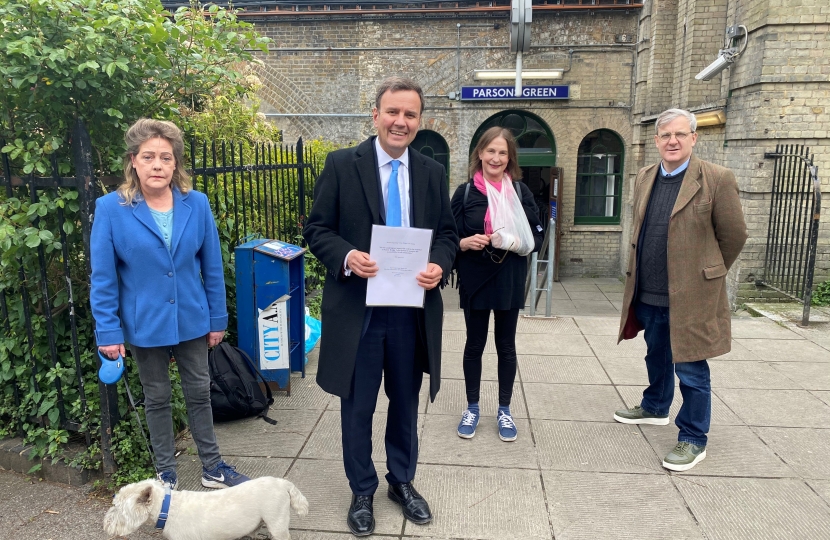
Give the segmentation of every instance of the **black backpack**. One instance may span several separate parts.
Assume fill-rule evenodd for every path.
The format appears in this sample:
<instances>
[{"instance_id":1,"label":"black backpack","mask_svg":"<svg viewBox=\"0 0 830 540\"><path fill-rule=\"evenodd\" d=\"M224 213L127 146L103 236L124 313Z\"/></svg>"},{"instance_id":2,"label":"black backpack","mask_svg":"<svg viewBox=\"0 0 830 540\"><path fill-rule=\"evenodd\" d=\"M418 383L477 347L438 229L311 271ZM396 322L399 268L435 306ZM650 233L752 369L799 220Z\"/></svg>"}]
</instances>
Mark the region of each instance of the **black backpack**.
<instances>
[{"instance_id":1,"label":"black backpack","mask_svg":"<svg viewBox=\"0 0 830 540\"><path fill-rule=\"evenodd\" d=\"M268 417L267 412L274 399L267 383L248 355L240 349L225 342L221 342L210 352L208 360L210 379L211 406L214 420L221 422L257 416L274 425L278 422ZM259 384L260 379L264 384L267 396L263 394Z\"/></svg>"}]
</instances>

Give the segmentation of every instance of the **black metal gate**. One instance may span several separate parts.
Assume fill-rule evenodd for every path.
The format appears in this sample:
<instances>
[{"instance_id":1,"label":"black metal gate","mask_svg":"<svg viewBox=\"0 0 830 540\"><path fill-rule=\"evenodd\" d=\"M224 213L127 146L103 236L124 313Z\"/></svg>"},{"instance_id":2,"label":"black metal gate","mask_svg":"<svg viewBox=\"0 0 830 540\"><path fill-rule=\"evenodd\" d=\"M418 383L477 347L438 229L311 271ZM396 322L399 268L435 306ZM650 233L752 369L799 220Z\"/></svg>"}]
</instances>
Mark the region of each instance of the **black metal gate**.
<instances>
[{"instance_id":1,"label":"black metal gate","mask_svg":"<svg viewBox=\"0 0 830 540\"><path fill-rule=\"evenodd\" d=\"M809 323L821 204L821 193L817 170L809 149L802 145L777 145L775 152L766 152L764 158L775 160L772 182L772 191L769 222L763 277L758 283L783 293L803 303L804 307L801 325L805 326Z\"/></svg>"}]
</instances>

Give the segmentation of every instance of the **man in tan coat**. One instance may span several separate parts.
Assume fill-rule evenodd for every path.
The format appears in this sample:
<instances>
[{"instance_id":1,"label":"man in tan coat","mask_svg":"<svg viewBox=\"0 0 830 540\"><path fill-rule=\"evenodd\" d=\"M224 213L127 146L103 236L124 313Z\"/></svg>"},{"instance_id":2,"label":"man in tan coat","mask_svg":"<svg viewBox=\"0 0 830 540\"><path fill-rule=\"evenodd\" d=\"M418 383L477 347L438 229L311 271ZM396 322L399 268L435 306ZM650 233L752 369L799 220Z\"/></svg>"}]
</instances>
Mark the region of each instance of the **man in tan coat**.
<instances>
[{"instance_id":1,"label":"man in tan coat","mask_svg":"<svg viewBox=\"0 0 830 540\"><path fill-rule=\"evenodd\" d=\"M731 316L726 287L726 274L746 242L747 234L734 173L722 167L701 160L691 154L697 138L695 116L686 110L670 109L661 114L656 121L655 143L662 159L661 163L640 169L634 187L631 250L618 341L635 338L642 329L647 346L646 362L649 380L640 405L615 412L614 420L628 424L667 425L674 392L674 373L678 376L683 403L675 421L679 430L678 443L663 461L663 467L675 471L688 470L705 458L711 411L710 371L706 359L728 353L731 347Z\"/></svg>"}]
</instances>

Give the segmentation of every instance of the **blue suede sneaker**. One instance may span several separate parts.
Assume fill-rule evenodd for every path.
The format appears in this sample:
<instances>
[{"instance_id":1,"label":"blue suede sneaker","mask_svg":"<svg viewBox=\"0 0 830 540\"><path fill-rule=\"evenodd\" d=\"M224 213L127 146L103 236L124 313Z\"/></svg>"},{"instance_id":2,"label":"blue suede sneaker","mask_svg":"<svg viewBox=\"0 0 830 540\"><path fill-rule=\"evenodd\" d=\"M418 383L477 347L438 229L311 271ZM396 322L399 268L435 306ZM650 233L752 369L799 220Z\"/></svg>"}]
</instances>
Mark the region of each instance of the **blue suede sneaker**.
<instances>
[{"instance_id":1,"label":"blue suede sneaker","mask_svg":"<svg viewBox=\"0 0 830 540\"><path fill-rule=\"evenodd\" d=\"M165 487L170 486L171 491L176 489L177 481L177 473L174 471L164 471L158 474L158 479L163 483Z\"/></svg>"},{"instance_id":2,"label":"blue suede sneaker","mask_svg":"<svg viewBox=\"0 0 830 540\"><path fill-rule=\"evenodd\" d=\"M460 438L470 439L474 437L476 429L480 416L477 411L473 411L469 409L463 412L461 421L456 432Z\"/></svg>"},{"instance_id":3,"label":"blue suede sneaker","mask_svg":"<svg viewBox=\"0 0 830 540\"><path fill-rule=\"evenodd\" d=\"M203 473L201 482L204 487L221 489L224 488L233 487L249 480L250 478L236 471L234 466L230 465L221 460L213 469L209 470L203 467Z\"/></svg>"},{"instance_id":4,"label":"blue suede sneaker","mask_svg":"<svg viewBox=\"0 0 830 540\"><path fill-rule=\"evenodd\" d=\"M503 410L499 409L497 418L499 437L502 441L509 442L517 440L517 429L511 415Z\"/></svg>"}]
</instances>

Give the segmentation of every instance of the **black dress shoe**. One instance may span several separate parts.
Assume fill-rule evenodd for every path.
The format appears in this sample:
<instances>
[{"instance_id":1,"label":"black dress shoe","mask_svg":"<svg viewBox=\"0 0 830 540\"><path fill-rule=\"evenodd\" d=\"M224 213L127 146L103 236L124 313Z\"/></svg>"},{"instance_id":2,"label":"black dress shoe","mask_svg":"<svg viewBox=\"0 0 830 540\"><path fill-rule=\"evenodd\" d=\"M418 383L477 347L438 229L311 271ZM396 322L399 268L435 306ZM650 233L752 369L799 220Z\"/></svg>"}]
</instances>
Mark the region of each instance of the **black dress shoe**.
<instances>
[{"instance_id":1,"label":"black dress shoe","mask_svg":"<svg viewBox=\"0 0 830 540\"><path fill-rule=\"evenodd\" d=\"M429 523L432 519L432 515L428 505L424 498L417 492L410 482L398 484L390 484L388 492L389 498L401 506L406 519L416 524L424 524Z\"/></svg>"},{"instance_id":2,"label":"black dress shoe","mask_svg":"<svg viewBox=\"0 0 830 540\"><path fill-rule=\"evenodd\" d=\"M348 512L347 521L348 526L353 535L360 537L369 535L373 533L375 528L375 522L373 514L373 495L353 495L351 505Z\"/></svg>"}]
</instances>

